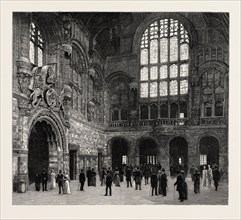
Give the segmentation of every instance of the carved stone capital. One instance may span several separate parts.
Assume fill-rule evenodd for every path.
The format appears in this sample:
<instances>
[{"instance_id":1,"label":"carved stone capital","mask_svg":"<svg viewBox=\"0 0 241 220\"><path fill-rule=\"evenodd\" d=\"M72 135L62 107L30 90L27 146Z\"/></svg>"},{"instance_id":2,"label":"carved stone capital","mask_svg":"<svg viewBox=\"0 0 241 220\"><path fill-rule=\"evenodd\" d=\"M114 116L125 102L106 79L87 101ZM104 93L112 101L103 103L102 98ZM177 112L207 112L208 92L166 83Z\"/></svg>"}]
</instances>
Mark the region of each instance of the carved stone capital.
<instances>
[{"instance_id":1,"label":"carved stone capital","mask_svg":"<svg viewBox=\"0 0 241 220\"><path fill-rule=\"evenodd\" d=\"M29 59L24 57L20 57L20 59L16 61L17 63L17 75L19 87L20 92L28 97L30 94L29 88L30 82L32 75L31 71L32 69L32 65Z\"/></svg>"}]
</instances>

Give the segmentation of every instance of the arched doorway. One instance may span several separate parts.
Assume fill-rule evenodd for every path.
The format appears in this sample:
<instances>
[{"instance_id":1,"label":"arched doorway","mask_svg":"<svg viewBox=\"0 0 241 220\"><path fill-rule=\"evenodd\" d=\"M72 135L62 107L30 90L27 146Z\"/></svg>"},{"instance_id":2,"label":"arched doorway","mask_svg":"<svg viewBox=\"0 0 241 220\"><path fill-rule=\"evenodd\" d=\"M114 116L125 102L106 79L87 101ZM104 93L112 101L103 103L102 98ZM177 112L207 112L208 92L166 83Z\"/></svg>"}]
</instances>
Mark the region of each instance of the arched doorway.
<instances>
[{"instance_id":1,"label":"arched doorway","mask_svg":"<svg viewBox=\"0 0 241 220\"><path fill-rule=\"evenodd\" d=\"M113 171L116 167L121 167L126 164L128 163L128 157L127 159L128 153L128 145L127 141L122 138L118 138L113 140L111 145L112 149L112 167Z\"/></svg>"},{"instance_id":2,"label":"arched doorway","mask_svg":"<svg viewBox=\"0 0 241 220\"><path fill-rule=\"evenodd\" d=\"M205 136L207 137L202 137L200 141L200 166L207 165L209 164L210 165L216 164L219 165L219 144L218 140L214 137L210 136Z\"/></svg>"},{"instance_id":3,"label":"arched doorway","mask_svg":"<svg viewBox=\"0 0 241 220\"><path fill-rule=\"evenodd\" d=\"M170 168L172 165L174 172L178 170L180 171L181 169L185 171L185 174L187 174L188 168L188 144L185 138L181 137L174 137L170 142L169 147L170 161L169 159L170 164Z\"/></svg>"},{"instance_id":4,"label":"arched doorway","mask_svg":"<svg viewBox=\"0 0 241 220\"><path fill-rule=\"evenodd\" d=\"M54 156L52 152L57 150L57 145L56 136L52 129L52 126L45 121L37 121L32 128L31 131L29 139L28 158L28 168L29 182L30 184L34 182L34 176L37 172L41 173L44 168L48 173L49 169L49 164L50 159L55 160L51 157L55 157Z\"/></svg>"},{"instance_id":5,"label":"arched doorway","mask_svg":"<svg viewBox=\"0 0 241 220\"><path fill-rule=\"evenodd\" d=\"M147 138L142 140L139 145L140 153L140 165L141 167L146 164L156 165L157 163L157 146L154 140Z\"/></svg>"}]
</instances>

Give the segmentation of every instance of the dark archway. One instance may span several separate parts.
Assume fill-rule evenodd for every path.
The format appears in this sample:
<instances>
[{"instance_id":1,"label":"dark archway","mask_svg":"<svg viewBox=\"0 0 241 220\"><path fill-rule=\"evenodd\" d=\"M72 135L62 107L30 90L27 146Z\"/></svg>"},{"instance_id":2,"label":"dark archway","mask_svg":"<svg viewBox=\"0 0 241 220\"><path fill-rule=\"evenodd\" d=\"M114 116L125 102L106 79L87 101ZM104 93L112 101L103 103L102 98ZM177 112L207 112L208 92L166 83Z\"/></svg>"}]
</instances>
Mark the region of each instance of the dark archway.
<instances>
[{"instance_id":1,"label":"dark archway","mask_svg":"<svg viewBox=\"0 0 241 220\"><path fill-rule=\"evenodd\" d=\"M142 166L146 164L150 164L155 165L157 164L157 146L154 140L153 140L149 138L142 140L139 145L140 153L140 166Z\"/></svg>"},{"instance_id":2,"label":"dark archway","mask_svg":"<svg viewBox=\"0 0 241 220\"><path fill-rule=\"evenodd\" d=\"M170 167L173 166L175 171L176 170L184 169L184 170L187 175L188 167L188 144L185 138L181 137L174 137L170 142L169 147L170 161L169 159L170 165Z\"/></svg>"},{"instance_id":3,"label":"dark archway","mask_svg":"<svg viewBox=\"0 0 241 220\"><path fill-rule=\"evenodd\" d=\"M211 165L215 164L219 165L219 144L218 140L214 137L210 136L205 136L207 137L202 137L200 141L200 165L207 165L207 164Z\"/></svg>"},{"instance_id":4,"label":"dark archway","mask_svg":"<svg viewBox=\"0 0 241 220\"><path fill-rule=\"evenodd\" d=\"M128 157L127 159L128 153L128 145L127 141L121 138L118 138L112 141L112 167L113 171L116 167L122 167L123 165L128 163Z\"/></svg>"},{"instance_id":5,"label":"dark archway","mask_svg":"<svg viewBox=\"0 0 241 220\"><path fill-rule=\"evenodd\" d=\"M30 184L34 182L34 176L37 172L41 173L44 168L48 173L50 157L50 151L57 150L56 147L56 136L52 129L51 125L49 124L45 121L37 121L33 127L32 127L29 139L28 158L28 168L29 182Z\"/></svg>"}]
</instances>

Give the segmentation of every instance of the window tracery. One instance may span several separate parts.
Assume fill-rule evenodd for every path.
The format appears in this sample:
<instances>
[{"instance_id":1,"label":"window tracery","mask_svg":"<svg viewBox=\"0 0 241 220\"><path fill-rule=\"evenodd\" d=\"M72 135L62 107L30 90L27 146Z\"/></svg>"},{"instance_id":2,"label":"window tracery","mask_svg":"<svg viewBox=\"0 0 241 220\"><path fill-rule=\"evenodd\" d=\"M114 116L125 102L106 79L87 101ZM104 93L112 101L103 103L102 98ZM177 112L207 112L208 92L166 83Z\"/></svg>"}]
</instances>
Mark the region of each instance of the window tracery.
<instances>
[{"instance_id":1,"label":"window tracery","mask_svg":"<svg viewBox=\"0 0 241 220\"><path fill-rule=\"evenodd\" d=\"M180 102L178 97L182 96L187 97L188 93L189 62L189 36L182 23L175 19L169 18L159 19L153 22L147 27L142 36L140 44L140 100L148 99L149 112L153 108L149 105L155 99L157 100L158 114L157 118L162 118L164 115L168 117L179 117L179 113L183 113L187 118L187 113L182 111L187 109L187 99L181 107ZM177 106L175 109L175 114L172 112L171 105L173 98L177 101ZM161 106L161 101L167 101L167 110L165 105ZM145 113L140 112L140 118L144 120ZM146 109L140 106L140 111L146 111ZM152 118L152 114L148 114L147 118ZM185 103L185 109L183 106Z\"/></svg>"}]
</instances>

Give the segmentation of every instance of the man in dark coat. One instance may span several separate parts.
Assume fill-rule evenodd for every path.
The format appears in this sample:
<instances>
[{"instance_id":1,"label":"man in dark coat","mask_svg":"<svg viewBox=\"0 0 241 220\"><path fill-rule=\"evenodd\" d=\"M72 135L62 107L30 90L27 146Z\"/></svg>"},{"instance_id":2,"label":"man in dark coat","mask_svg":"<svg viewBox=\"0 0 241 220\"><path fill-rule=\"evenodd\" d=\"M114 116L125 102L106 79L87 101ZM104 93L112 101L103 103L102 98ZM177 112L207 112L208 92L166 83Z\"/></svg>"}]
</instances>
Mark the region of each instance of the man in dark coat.
<instances>
[{"instance_id":1,"label":"man in dark coat","mask_svg":"<svg viewBox=\"0 0 241 220\"><path fill-rule=\"evenodd\" d=\"M41 175L40 177L39 173L36 173L35 176L34 180L35 182L35 187L36 191L40 191Z\"/></svg>"},{"instance_id":2,"label":"man in dark coat","mask_svg":"<svg viewBox=\"0 0 241 220\"><path fill-rule=\"evenodd\" d=\"M161 187L163 194L163 196L166 196L167 180L167 177L165 171L165 169L162 169L161 182Z\"/></svg>"},{"instance_id":3,"label":"man in dark coat","mask_svg":"<svg viewBox=\"0 0 241 220\"><path fill-rule=\"evenodd\" d=\"M41 174L42 187L42 191L48 191L47 188L48 175L46 171L45 170L44 168L43 171Z\"/></svg>"},{"instance_id":4,"label":"man in dark coat","mask_svg":"<svg viewBox=\"0 0 241 220\"><path fill-rule=\"evenodd\" d=\"M64 191L63 187L64 181L64 175L63 175L61 170L60 169L59 173L56 178L56 183L58 183L59 190L59 194L61 194L61 188L62 190L62 191L64 194L63 190Z\"/></svg>"},{"instance_id":5,"label":"man in dark coat","mask_svg":"<svg viewBox=\"0 0 241 220\"><path fill-rule=\"evenodd\" d=\"M106 192L105 196L109 195L108 194L108 188L109 190L110 197L112 194L112 189L111 191L112 183L113 180L109 170L107 171L106 182Z\"/></svg>"},{"instance_id":6,"label":"man in dark coat","mask_svg":"<svg viewBox=\"0 0 241 220\"><path fill-rule=\"evenodd\" d=\"M101 185L102 187L105 182L106 176L106 172L105 168L102 168L101 175Z\"/></svg>"},{"instance_id":7,"label":"man in dark coat","mask_svg":"<svg viewBox=\"0 0 241 220\"><path fill-rule=\"evenodd\" d=\"M135 184L136 188L134 189L137 190L138 189L138 185L139 186L139 190L141 190L142 174L142 173L140 169L139 168L138 166L137 169L136 168L134 176Z\"/></svg>"},{"instance_id":8,"label":"man in dark coat","mask_svg":"<svg viewBox=\"0 0 241 220\"><path fill-rule=\"evenodd\" d=\"M132 174L130 168L127 166L126 171L126 176L127 186L128 188L130 184L131 188L132 186L131 178Z\"/></svg>"},{"instance_id":9,"label":"man in dark coat","mask_svg":"<svg viewBox=\"0 0 241 220\"><path fill-rule=\"evenodd\" d=\"M215 189L216 192L218 188L218 183L220 179L220 173L217 166L215 164L213 172L213 177Z\"/></svg>"},{"instance_id":10,"label":"man in dark coat","mask_svg":"<svg viewBox=\"0 0 241 220\"><path fill-rule=\"evenodd\" d=\"M157 176L155 172L152 172L151 179L152 194L153 197L153 193L155 189L155 195L159 195L157 193L157 186L158 180Z\"/></svg>"},{"instance_id":11,"label":"man in dark coat","mask_svg":"<svg viewBox=\"0 0 241 220\"><path fill-rule=\"evenodd\" d=\"M79 176L80 187L80 191L84 191L84 184L86 179L85 174L83 170L82 168Z\"/></svg>"},{"instance_id":12,"label":"man in dark coat","mask_svg":"<svg viewBox=\"0 0 241 220\"><path fill-rule=\"evenodd\" d=\"M193 183L194 180L194 176L193 178L195 168L194 167L193 165L192 165L189 172L190 172L191 178Z\"/></svg>"},{"instance_id":13,"label":"man in dark coat","mask_svg":"<svg viewBox=\"0 0 241 220\"><path fill-rule=\"evenodd\" d=\"M87 180L88 184L88 186L91 186L91 182L92 176L91 168L89 167L86 173Z\"/></svg>"},{"instance_id":14,"label":"man in dark coat","mask_svg":"<svg viewBox=\"0 0 241 220\"><path fill-rule=\"evenodd\" d=\"M194 185L194 193L200 193L200 173L197 168L196 168L193 175Z\"/></svg>"},{"instance_id":15,"label":"man in dark coat","mask_svg":"<svg viewBox=\"0 0 241 220\"><path fill-rule=\"evenodd\" d=\"M177 185L177 188L176 189L179 193L179 199L181 203L184 199L184 194L183 196L184 192L184 180L180 172L178 170L177 173L177 179L175 183L174 182L174 186Z\"/></svg>"}]
</instances>

